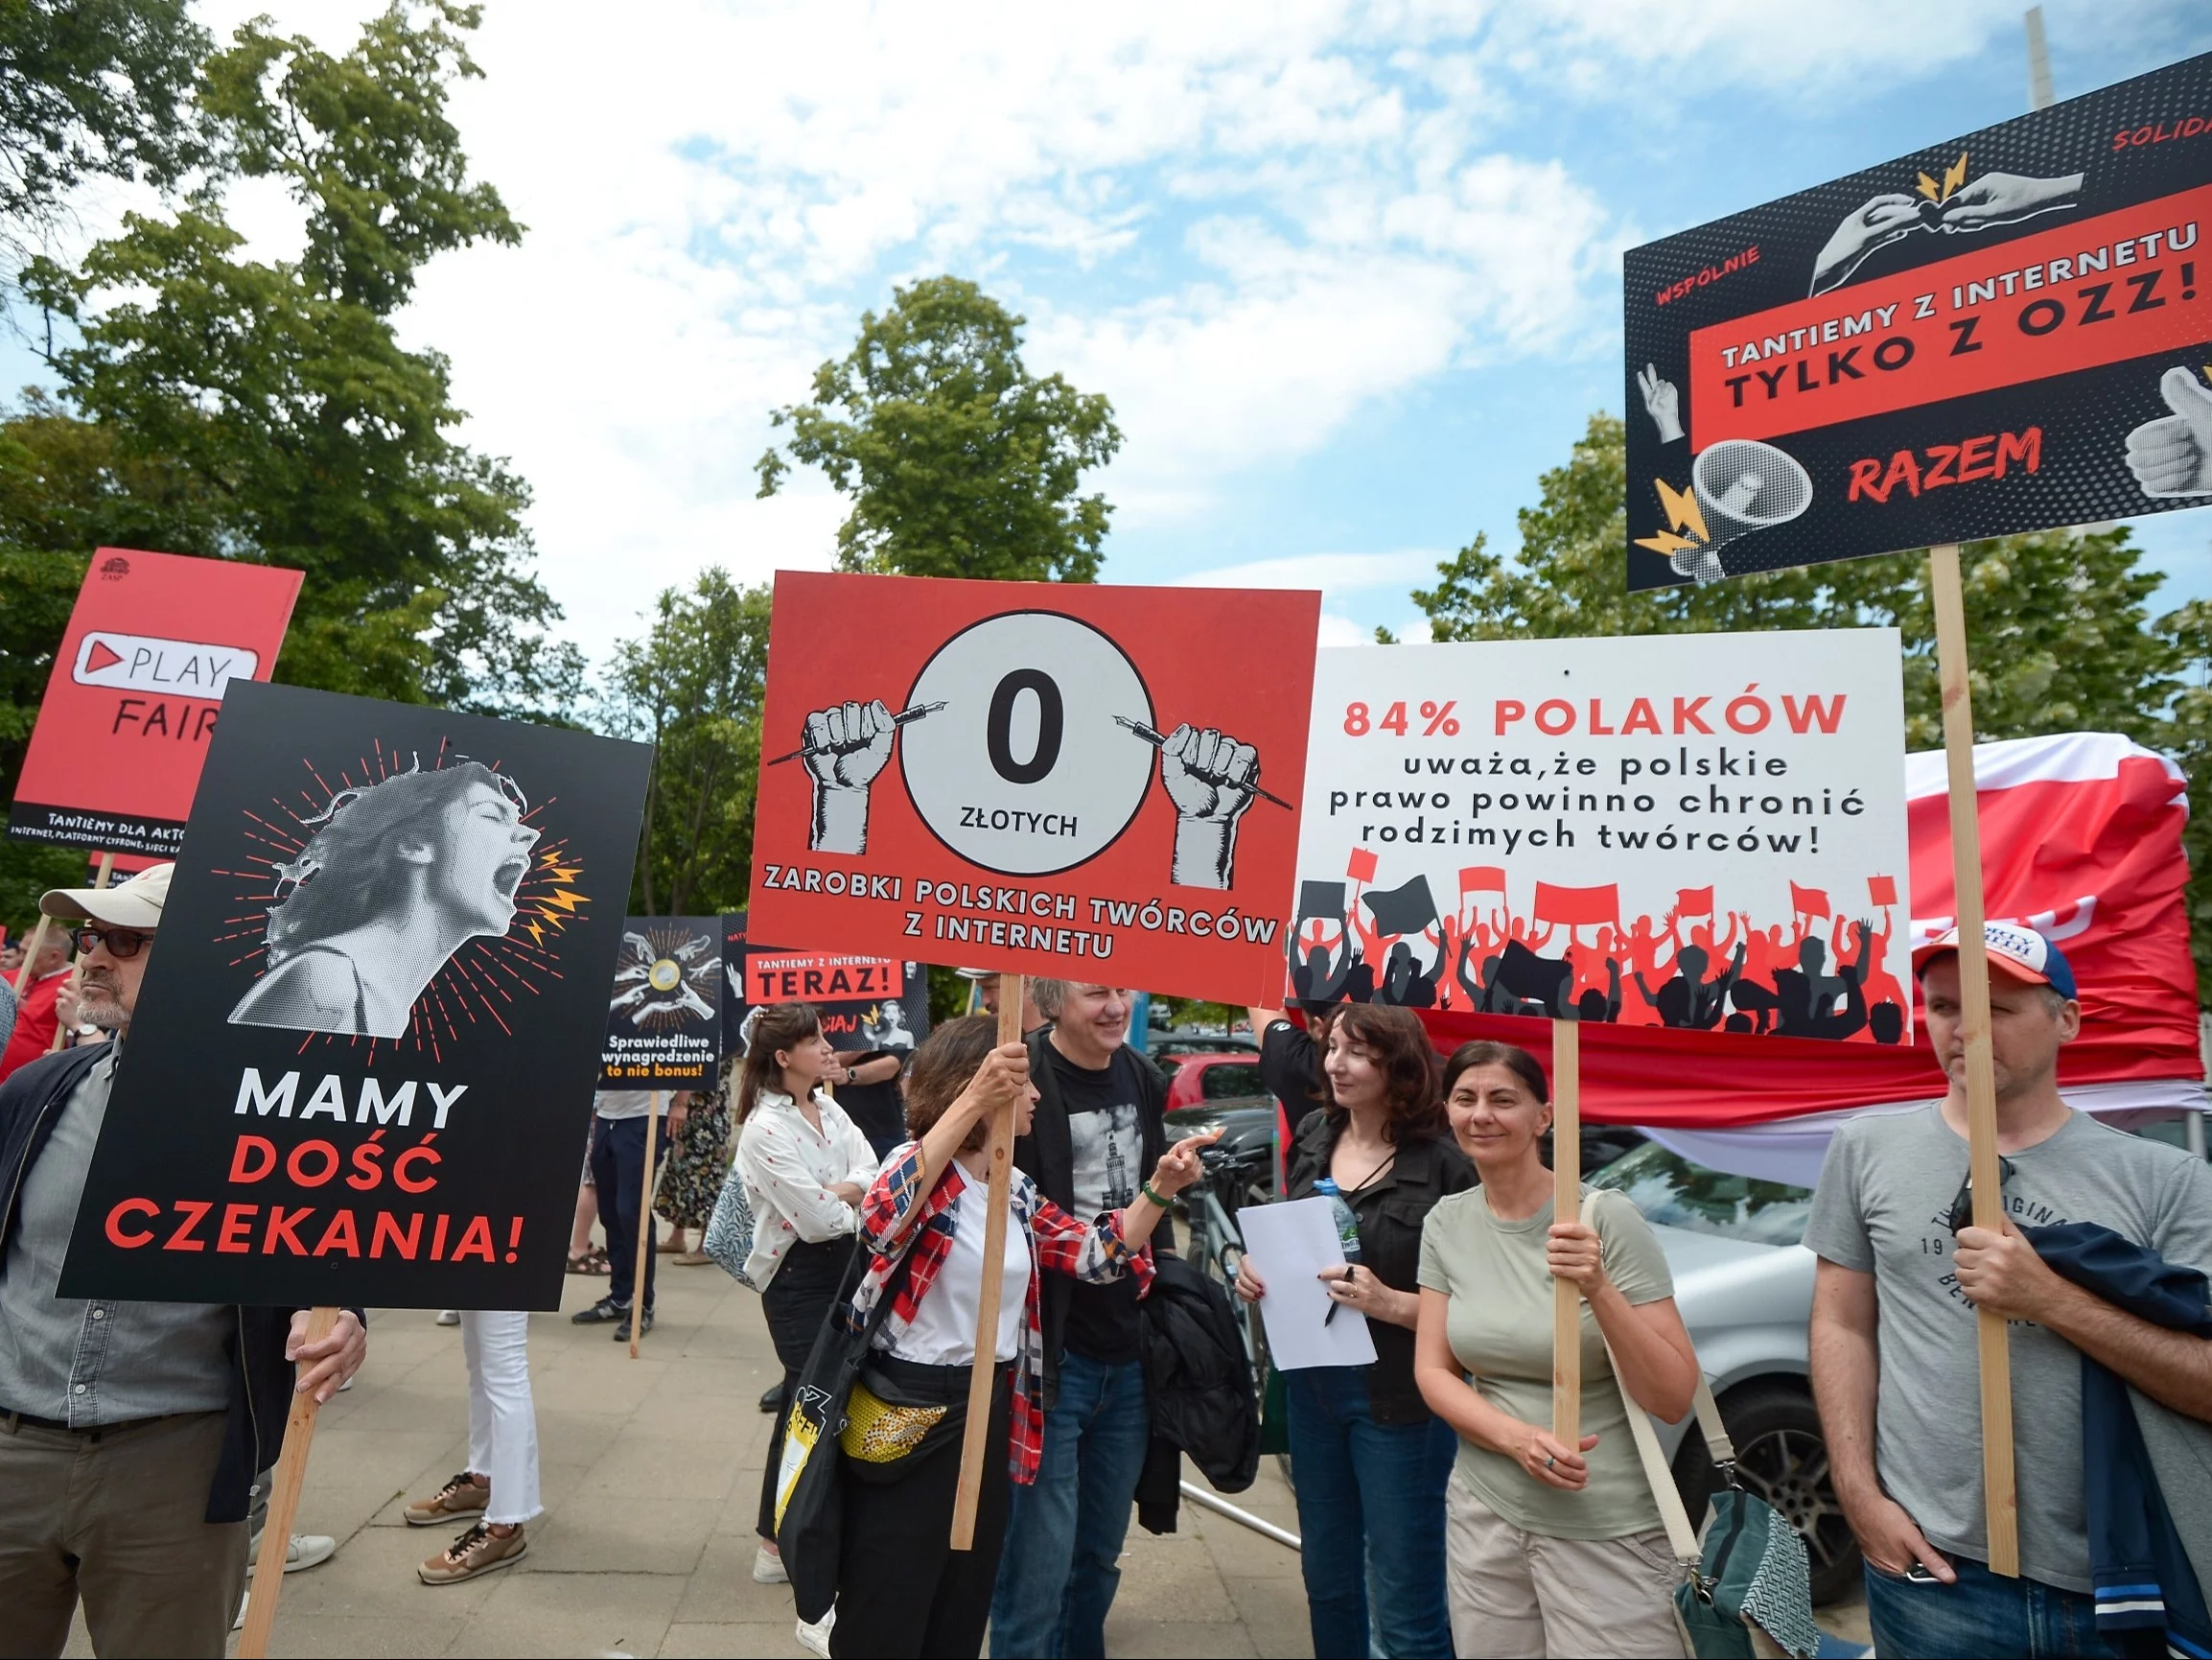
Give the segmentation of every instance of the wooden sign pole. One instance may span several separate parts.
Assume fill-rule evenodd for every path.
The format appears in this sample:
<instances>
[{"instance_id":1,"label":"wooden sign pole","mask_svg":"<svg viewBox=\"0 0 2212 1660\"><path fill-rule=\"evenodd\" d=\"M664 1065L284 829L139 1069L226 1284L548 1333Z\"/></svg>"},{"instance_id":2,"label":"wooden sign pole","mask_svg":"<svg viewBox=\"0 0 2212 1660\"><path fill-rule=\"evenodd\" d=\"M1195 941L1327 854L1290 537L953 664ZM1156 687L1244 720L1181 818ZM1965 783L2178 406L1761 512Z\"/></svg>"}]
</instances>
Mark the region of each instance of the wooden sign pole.
<instances>
[{"instance_id":1,"label":"wooden sign pole","mask_svg":"<svg viewBox=\"0 0 2212 1660\"><path fill-rule=\"evenodd\" d=\"M41 912L37 918L26 947L23 961L18 970L13 988L19 1003L35 971L33 966L42 947L44 939L51 926L51 920Z\"/></svg>"},{"instance_id":2,"label":"wooden sign pole","mask_svg":"<svg viewBox=\"0 0 2212 1660\"><path fill-rule=\"evenodd\" d=\"M103 852L93 887L95 891L105 890L109 886L114 865L114 854L112 851ZM59 1052L68 1034L58 1017L54 1036L48 1053ZM71 984L73 991L81 985L82 965L81 960L73 965Z\"/></svg>"},{"instance_id":3,"label":"wooden sign pole","mask_svg":"<svg viewBox=\"0 0 2212 1660\"><path fill-rule=\"evenodd\" d=\"M1554 1223L1580 1220L1581 1176L1579 1104L1579 1022L1558 1018L1552 1021L1552 1065ZM1554 1278L1553 1437L1572 1452L1579 1448L1582 1386L1581 1288L1567 1278Z\"/></svg>"},{"instance_id":4,"label":"wooden sign pole","mask_svg":"<svg viewBox=\"0 0 2212 1660\"><path fill-rule=\"evenodd\" d=\"M1984 933L1984 907L1967 636L1957 544L1930 549L1930 588L1937 637L1953 853L1956 921L1962 947L1958 954L1965 1047L1973 1226L1994 1231L2004 1227L1993 1077L1987 953L1973 947ZM1990 1569L2008 1578L2019 1574L2010 1369L2006 1322L1984 1308L1977 1311L1983 1461Z\"/></svg>"},{"instance_id":5,"label":"wooden sign pole","mask_svg":"<svg viewBox=\"0 0 2212 1660\"><path fill-rule=\"evenodd\" d=\"M651 1109L648 1113L644 1154L644 1166L628 1345L630 1359L638 1359L647 1274L652 1250L651 1227L656 1183L655 1163L661 1091L651 1092Z\"/></svg>"},{"instance_id":6,"label":"wooden sign pole","mask_svg":"<svg viewBox=\"0 0 2212 1660\"><path fill-rule=\"evenodd\" d=\"M971 1550L985 1459L1006 1457L1006 1449L987 1445L996 1365L995 1354L1010 1200L1013 1112L1011 1104L993 1115L989 1140L988 1220L986 1229L974 1355L950 1543L953 1551ZM1021 975L1001 972L998 979L998 1043L1020 1042L1025 986Z\"/></svg>"},{"instance_id":7,"label":"wooden sign pole","mask_svg":"<svg viewBox=\"0 0 2212 1660\"><path fill-rule=\"evenodd\" d=\"M313 1392L293 1394L285 1427L281 1455L273 1480L237 1654L239 1660L265 1660L319 1406ZM336 1306L316 1306L310 1310L306 1337L310 1344L321 1341L331 1333L339 1311Z\"/></svg>"}]
</instances>

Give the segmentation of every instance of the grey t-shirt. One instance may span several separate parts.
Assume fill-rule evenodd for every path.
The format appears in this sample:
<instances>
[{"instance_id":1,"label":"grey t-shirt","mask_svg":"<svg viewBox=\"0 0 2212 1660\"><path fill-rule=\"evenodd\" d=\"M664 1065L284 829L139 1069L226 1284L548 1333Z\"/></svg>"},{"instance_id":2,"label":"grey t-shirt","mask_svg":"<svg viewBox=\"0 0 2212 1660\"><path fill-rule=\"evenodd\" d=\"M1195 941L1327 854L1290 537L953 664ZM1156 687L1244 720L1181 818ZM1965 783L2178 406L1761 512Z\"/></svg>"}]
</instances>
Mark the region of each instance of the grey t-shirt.
<instances>
[{"instance_id":1,"label":"grey t-shirt","mask_svg":"<svg viewBox=\"0 0 2212 1660\"><path fill-rule=\"evenodd\" d=\"M1854 1119L1838 1129L1826 1158L1804 1241L1819 1256L1876 1279L1879 1365L1875 1458L1883 1485L1938 1549L1988 1560L1978 1418L1978 1361L1974 1308L1955 1280L1947 1217L1968 1172L1968 1146L1933 1106L1909 1112ZM2212 1273L2212 1167L2173 1147L2112 1130L2077 1111L2055 1135L2006 1157L2013 1170L2003 1188L2006 1213L2016 1227L2096 1222L2176 1263ZM2079 1350L2033 1321L2009 1322L2021 1567L2027 1577L2078 1592L2091 1592L2084 1483Z\"/></svg>"},{"instance_id":2,"label":"grey t-shirt","mask_svg":"<svg viewBox=\"0 0 2212 1660\"><path fill-rule=\"evenodd\" d=\"M653 1112L656 1090L600 1090L594 1094L596 1117L610 1121L617 1121L645 1116ZM663 1110L665 1111L667 1097L663 1095Z\"/></svg>"}]
</instances>

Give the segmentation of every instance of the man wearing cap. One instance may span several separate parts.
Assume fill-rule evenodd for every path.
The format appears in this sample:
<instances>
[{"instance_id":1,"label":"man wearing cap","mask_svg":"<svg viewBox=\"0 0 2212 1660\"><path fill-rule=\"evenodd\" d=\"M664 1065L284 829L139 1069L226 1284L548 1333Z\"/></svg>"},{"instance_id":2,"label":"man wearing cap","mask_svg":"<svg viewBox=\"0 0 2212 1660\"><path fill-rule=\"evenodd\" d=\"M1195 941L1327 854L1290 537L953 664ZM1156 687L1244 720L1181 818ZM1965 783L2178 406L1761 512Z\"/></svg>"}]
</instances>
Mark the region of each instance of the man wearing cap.
<instances>
[{"instance_id":1,"label":"man wearing cap","mask_svg":"<svg viewBox=\"0 0 2212 1660\"><path fill-rule=\"evenodd\" d=\"M955 970L961 977L976 984L978 997L986 1012L995 1017L999 1009L999 995L1003 980L999 971L977 969L964 968ZM1048 1023L1049 1017L1040 1010L1025 977L1024 983L1021 1029L1025 1038Z\"/></svg>"},{"instance_id":2,"label":"man wearing cap","mask_svg":"<svg viewBox=\"0 0 2212 1660\"><path fill-rule=\"evenodd\" d=\"M0 1085L0 1652L58 1656L81 1597L94 1648L103 1655L222 1655L246 1577L249 1500L256 1474L274 1465L294 1388L327 1402L362 1361L366 1339L359 1314L346 1310L325 1341L305 1342L305 1311L59 1298L56 1287L164 903L173 867L162 863L109 890L50 890L40 903L50 918L91 920L77 935L82 964L81 1017L117 1040L39 1058Z\"/></svg>"},{"instance_id":3,"label":"man wearing cap","mask_svg":"<svg viewBox=\"0 0 2212 1660\"><path fill-rule=\"evenodd\" d=\"M2084 1468L2082 1357L2088 1356L2164 1407L2194 1420L2212 1420L2212 1343L2151 1323L2058 1276L2016 1229L2070 1222L2100 1224L2178 1267L2212 1272L2212 1168L2176 1148L2111 1130L2067 1106L2057 1088L2057 1056L2083 1021L2077 988L2064 955L2040 933L1996 923L1986 928L2004 1230L1971 1227L1965 1055L1957 930L1914 952L1929 1037L1950 1083L1943 1102L1901 1113L1857 1117L1837 1130L1822 1172L1804 1243L1819 1256L1810 1337L1813 1378L1835 1491L1865 1555L1868 1609L1876 1652L1918 1656L2106 1652L2095 1620ZM2021 1576L2014 1580L1989 1572L1982 1473L1975 1308L2004 1315L2009 1327Z\"/></svg>"}]
</instances>

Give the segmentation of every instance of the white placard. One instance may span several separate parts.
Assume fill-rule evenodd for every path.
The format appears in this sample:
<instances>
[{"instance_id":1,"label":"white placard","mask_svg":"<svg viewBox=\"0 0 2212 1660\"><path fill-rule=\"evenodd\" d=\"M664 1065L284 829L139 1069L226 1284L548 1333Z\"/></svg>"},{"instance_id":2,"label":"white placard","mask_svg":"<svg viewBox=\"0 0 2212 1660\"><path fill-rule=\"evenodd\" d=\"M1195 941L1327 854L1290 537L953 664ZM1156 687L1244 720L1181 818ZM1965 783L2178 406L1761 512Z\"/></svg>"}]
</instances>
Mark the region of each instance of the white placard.
<instances>
[{"instance_id":1,"label":"white placard","mask_svg":"<svg viewBox=\"0 0 2212 1660\"><path fill-rule=\"evenodd\" d=\"M1900 653L1895 630L1868 629L1333 648L1318 653L1300 850L1293 988L1299 995L1644 1024L1897 1042L1909 1040L1909 907Z\"/></svg>"},{"instance_id":2,"label":"white placard","mask_svg":"<svg viewBox=\"0 0 2212 1660\"><path fill-rule=\"evenodd\" d=\"M1328 1315L1333 1304L1319 1274L1344 1262L1334 1207L1325 1196L1241 1208L1237 1219L1247 1255L1268 1288L1260 1303L1271 1366L1280 1369L1373 1364L1377 1355L1364 1315L1339 1305L1333 1320Z\"/></svg>"}]
</instances>

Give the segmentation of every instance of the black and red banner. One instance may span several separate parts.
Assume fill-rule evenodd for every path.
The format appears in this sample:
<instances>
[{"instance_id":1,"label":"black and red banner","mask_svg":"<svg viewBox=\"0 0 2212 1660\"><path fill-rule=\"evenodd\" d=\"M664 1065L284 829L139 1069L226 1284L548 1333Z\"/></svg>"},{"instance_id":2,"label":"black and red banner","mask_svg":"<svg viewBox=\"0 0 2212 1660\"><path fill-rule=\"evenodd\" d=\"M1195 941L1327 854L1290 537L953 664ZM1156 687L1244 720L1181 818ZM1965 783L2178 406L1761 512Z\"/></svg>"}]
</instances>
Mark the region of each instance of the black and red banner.
<instances>
[{"instance_id":1,"label":"black and red banner","mask_svg":"<svg viewBox=\"0 0 2212 1660\"><path fill-rule=\"evenodd\" d=\"M1639 589L2212 503L2212 55L2189 60L1629 251L1624 260L1628 429L1628 584Z\"/></svg>"}]
</instances>

